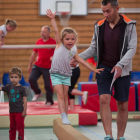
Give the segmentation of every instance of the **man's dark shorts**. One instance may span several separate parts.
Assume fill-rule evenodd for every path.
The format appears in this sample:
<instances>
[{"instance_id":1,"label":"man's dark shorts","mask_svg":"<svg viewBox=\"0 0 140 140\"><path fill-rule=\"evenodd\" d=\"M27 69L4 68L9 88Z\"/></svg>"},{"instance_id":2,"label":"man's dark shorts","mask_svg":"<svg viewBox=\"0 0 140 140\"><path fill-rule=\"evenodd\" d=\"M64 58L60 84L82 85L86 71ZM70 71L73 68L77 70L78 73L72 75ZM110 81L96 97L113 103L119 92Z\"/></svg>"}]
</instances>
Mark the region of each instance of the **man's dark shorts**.
<instances>
[{"instance_id":1,"label":"man's dark shorts","mask_svg":"<svg viewBox=\"0 0 140 140\"><path fill-rule=\"evenodd\" d=\"M98 87L99 95L105 94L109 94L112 95L112 92L110 91L110 87L113 77L114 73L111 73L112 68L107 67L101 64L97 67L100 68L105 68L104 71L100 72L101 73L96 75L97 79L97 83ZM114 84L114 88L115 92L113 96L117 101L119 101L123 102L128 101L129 92L130 84L131 77L129 74L128 76L120 77L115 80Z\"/></svg>"}]
</instances>

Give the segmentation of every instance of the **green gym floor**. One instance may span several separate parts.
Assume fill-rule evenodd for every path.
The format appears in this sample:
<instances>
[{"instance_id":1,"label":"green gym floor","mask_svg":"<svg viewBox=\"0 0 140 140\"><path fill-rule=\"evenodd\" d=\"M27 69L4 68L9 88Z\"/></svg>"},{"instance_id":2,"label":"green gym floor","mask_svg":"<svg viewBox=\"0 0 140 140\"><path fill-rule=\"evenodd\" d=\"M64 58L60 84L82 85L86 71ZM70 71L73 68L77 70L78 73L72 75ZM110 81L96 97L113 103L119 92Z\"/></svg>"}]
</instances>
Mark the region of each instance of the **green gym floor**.
<instances>
[{"instance_id":1,"label":"green gym floor","mask_svg":"<svg viewBox=\"0 0 140 140\"><path fill-rule=\"evenodd\" d=\"M35 128L25 128L25 140L58 140L58 139L53 132L53 127L43 127L39 128L33 127ZM83 126L74 126L75 130L76 129L83 134L89 138L89 139L94 140L103 140L105 135L105 134L101 121L99 121L97 125ZM125 135L126 140L140 140L140 121L138 120L128 120L128 121L127 125L124 137ZM0 140L8 140L9 138L9 129L5 128L0 128ZM117 128L116 123L114 120L112 123L112 130L113 136L116 140L117 134ZM45 101L45 95L38 100L42 101ZM5 102L9 101L5 93L5 98L4 96ZM56 94L55 93L53 97L55 101L56 100L57 100ZM78 104L78 97L76 97L76 99L75 103ZM31 101L31 96L28 96L28 101Z\"/></svg>"}]
</instances>

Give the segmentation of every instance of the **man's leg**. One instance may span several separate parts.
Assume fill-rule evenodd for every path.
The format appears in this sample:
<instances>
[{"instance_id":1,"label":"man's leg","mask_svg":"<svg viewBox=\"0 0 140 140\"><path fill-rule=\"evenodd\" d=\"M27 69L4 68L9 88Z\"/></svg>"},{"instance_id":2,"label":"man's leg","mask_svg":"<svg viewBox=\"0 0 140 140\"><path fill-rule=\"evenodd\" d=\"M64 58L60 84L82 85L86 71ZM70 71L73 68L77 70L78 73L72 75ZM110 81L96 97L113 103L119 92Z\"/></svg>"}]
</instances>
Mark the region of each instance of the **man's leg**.
<instances>
[{"instance_id":1,"label":"man's leg","mask_svg":"<svg viewBox=\"0 0 140 140\"><path fill-rule=\"evenodd\" d=\"M118 110L117 117L117 131L118 129L117 136L117 140L119 140L119 138L124 136L124 134L127 122L128 116L128 101L124 102L121 102L117 101Z\"/></svg>"},{"instance_id":2,"label":"man's leg","mask_svg":"<svg viewBox=\"0 0 140 140\"><path fill-rule=\"evenodd\" d=\"M31 86L31 87L35 93L36 95L35 94L34 98L37 94L38 98L40 93L41 95L41 91L38 85L37 81L38 79L41 75L41 73L38 66L34 65L32 69L31 73L29 77L29 82ZM38 99L36 97L36 100L34 100L34 99L33 97L33 101L35 101Z\"/></svg>"},{"instance_id":3,"label":"man's leg","mask_svg":"<svg viewBox=\"0 0 140 140\"><path fill-rule=\"evenodd\" d=\"M113 97L117 100L118 111L117 116L117 128L118 130L117 135L117 139L119 140L119 138L124 136L124 134L127 122L128 116L128 104L129 94L130 84L131 76L130 75L126 76L117 78L115 82L114 81L114 85L115 93Z\"/></svg>"},{"instance_id":4,"label":"man's leg","mask_svg":"<svg viewBox=\"0 0 140 140\"><path fill-rule=\"evenodd\" d=\"M53 103L53 90L51 81L50 76L49 69L43 69L42 67L41 71L43 76L44 82L46 93L46 102L48 103L49 102L51 106Z\"/></svg>"},{"instance_id":5,"label":"man's leg","mask_svg":"<svg viewBox=\"0 0 140 140\"><path fill-rule=\"evenodd\" d=\"M99 90L100 104L100 112L101 118L103 125L106 135L105 140L111 140L113 139L112 132L112 116L110 107L110 103L112 92L110 91L110 87L113 77L113 73L111 73L112 68L107 67L104 65L101 64L97 67L100 68L104 68L104 71L101 71L99 75L97 72L96 76L97 78L98 92Z\"/></svg>"},{"instance_id":6,"label":"man's leg","mask_svg":"<svg viewBox=\"0 0 140 140\"><path fill-rule=\"evenodd\" d=\"M107 94L103 94L101 95L100 96L100 112L101 118L103 125L106 135L110 135L112 139L112 125L111 127L112 121L112 116L110 108L110 105L111 95Z\"/></svg>"}]
</instances>

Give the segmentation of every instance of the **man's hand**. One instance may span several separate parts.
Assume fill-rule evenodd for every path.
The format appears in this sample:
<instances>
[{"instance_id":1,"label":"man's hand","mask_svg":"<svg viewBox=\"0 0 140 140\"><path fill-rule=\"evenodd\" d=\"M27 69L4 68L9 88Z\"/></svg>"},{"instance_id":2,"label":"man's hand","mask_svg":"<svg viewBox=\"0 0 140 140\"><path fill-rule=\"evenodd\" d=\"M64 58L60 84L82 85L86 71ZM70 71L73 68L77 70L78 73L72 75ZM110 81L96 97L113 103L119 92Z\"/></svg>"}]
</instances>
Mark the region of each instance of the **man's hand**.
<instances>
[{"instance_id":1,"label":"man's hand","mask_svg":"<svg viewBox=\"0 0 140 140\"><path fill-rule=\"evenodd\" d=\"M27 113L26 115L26 111L23 111L22 113L22 117L26 117Z\"/></svg>"},{"instance_id":2,"label":"man's hand","mask_svg":"<svg viewBox=\"0 0 140 140\"><path fill-rule=\"evenodd\" d=\"M73 58L70 63L71 68L72 67L76 67L78 63L74 58Z\"/></svg>"},{"instance_id":3,"label":"man's hand","mask_svg":"<svg viewBox=\"0 0 140 140\"><path fill-rule=\"evenodd\" d=\"M120 67L116 66L114 66L111 72L112 74L115 70L116 72L116 74L114 78L116 79L121 76L122 72L122 69Z\"/></svg>"}]
</instances>

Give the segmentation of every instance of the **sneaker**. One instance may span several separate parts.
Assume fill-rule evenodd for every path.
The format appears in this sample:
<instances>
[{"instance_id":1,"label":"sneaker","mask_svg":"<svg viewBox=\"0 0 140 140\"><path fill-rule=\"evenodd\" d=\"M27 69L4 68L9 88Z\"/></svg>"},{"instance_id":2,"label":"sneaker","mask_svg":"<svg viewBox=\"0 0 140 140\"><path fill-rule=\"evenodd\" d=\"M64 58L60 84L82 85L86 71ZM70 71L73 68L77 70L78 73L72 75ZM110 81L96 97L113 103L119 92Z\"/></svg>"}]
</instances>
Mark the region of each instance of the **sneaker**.
<instances>
[{"instance_id":1,"label":"sneaker","mask_svg":"<svg viewBox=\"0 0 140 140\"><path fill-rule=\"evenodd\" d=\"M82 98L84 105L86 105L88 97L88 91L84 91Z\"/></svg>"},{"instance_id":2,"label":"sneaker","mask_svg":"<svg viewBox=\"0 0 140 140\"><path fill-rule=\"evenodd\" d=\"M124 137L120 137L119 140L125 140L125 138ZM117 139L116 138L116 140L117 140Z\"/></svg>"},{"instance_id":3,"label":"sneaker","mask_svg":"<svg viewBox=\"0 0 140 140\"><path fill-rule=\"evenodd\" d=\"M114 140L114 138L111 138L110 135L108 135L103 139L106 140Z\"/></svg>"},{"instance_id":4,"label":"sneaker","mask_svg":"<svg viewBox=\"0 0 140 140\"><path fill-rule=\"evenodd\" d=\"M37 101L39 97L40 97L44 94L42 93L38 94L35 94L32 100L33 101Z\"/></svg>"}]
</instances>

